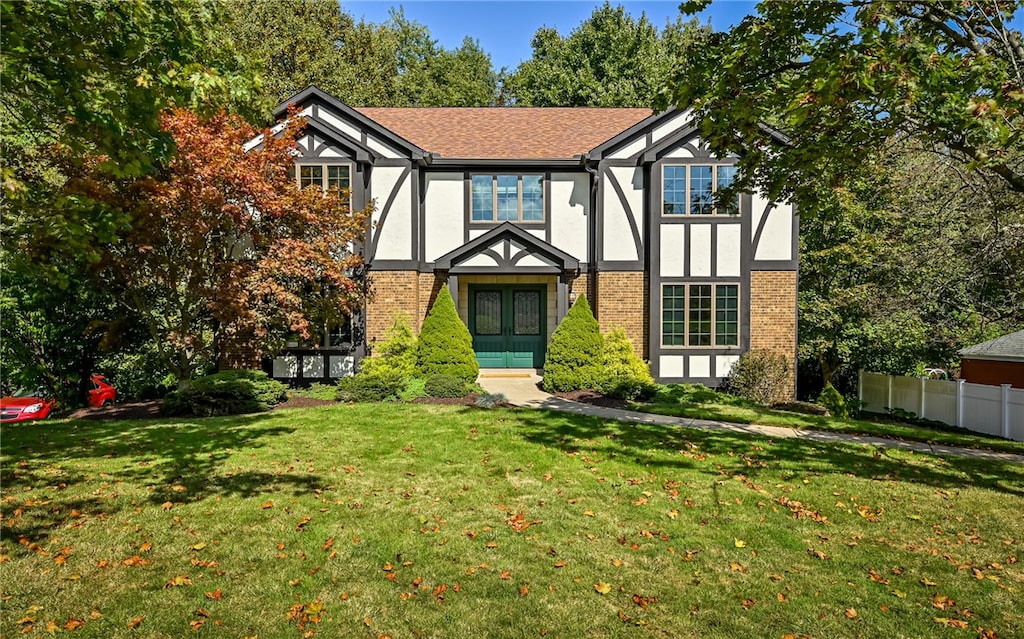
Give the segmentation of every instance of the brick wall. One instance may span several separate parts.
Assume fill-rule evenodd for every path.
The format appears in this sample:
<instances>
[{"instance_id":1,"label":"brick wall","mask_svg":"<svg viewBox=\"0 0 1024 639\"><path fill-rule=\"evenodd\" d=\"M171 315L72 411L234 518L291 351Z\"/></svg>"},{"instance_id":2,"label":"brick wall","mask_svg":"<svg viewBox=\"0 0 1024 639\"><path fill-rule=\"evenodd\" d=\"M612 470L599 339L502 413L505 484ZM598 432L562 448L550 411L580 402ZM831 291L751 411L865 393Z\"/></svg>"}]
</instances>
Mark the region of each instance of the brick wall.
<instances>
[{"instance_id":1,"label":"brick wall","mask_svg":"<svg viewBox=\"0 0 1024 639\"><path fill-rule=\"evenodd\" d=\"M750 347L777 351L786 355L794 372L796 368L797 319L796 314L797 292L797 271L751 271L750 311ZM789 390L791 396L795 398L795 379L791 376Z\"/></svg>"},{"instance_id":2,"label":"brick wall","mask_svg":"<svg viewBox=\"0 0 1024 639\"><path fill-rule=\"evenodd\" d=\"M369 276L371 293L366 314L366 332L367 342L371 347L376 342L382 341L385 333L396 314L404 314L410 321L412 329L418 333L420 326L429 306L421 306L426 298L428 304L433 298L429 291L421 298L421 288L430 288L428 281L435 279L433 274L421 274L415 271L370 271ZM421 280L425 285L421 287Z\"/></svg>"},{"instance_id":3,"label":"brick wall","mask_svg":"<svg viewBox=\"0 0 1024 639\"><path fill-rule=\"evenodd\" d=\"M633 343L635 352L646 360L648 356L648 328L647 317L649 309L648 290L648 274L641 272L628 272L608 271L595 274L596 302L591 298L591 304L604 333L617 326L624 328L627 335Z\"/></svg>"}]
</instances>

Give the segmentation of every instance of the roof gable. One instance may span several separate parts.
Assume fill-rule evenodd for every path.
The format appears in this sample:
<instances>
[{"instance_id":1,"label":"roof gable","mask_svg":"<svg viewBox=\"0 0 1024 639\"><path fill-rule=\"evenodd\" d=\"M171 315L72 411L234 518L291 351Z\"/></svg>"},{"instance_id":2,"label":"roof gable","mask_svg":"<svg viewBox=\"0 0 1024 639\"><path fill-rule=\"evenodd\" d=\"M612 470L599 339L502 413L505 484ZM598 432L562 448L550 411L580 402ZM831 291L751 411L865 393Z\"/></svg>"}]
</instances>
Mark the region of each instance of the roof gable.
<instances>
[{"instance_id":1,"label":"roof gable","mask_svg":"<svg viewBox=\"0 0 1024 639\"><path fill-rule=\"evenodd\" d=\"M473 267L464 267L460 269L460 265L481 254L491 254L497 267L515 267L517 262L529 255L536 256L551 267L543 269L555 273L579 269L579 261L569 254L534 236L510 222L505 222L500 225L435 260L435 269L456 272L461 270L472 271L484 271L492 269L480 269ZM494 255L491 246L502 242L509 242L509 248L515 247L519 249L516 254Z\"/></svg>"}]
</instances>

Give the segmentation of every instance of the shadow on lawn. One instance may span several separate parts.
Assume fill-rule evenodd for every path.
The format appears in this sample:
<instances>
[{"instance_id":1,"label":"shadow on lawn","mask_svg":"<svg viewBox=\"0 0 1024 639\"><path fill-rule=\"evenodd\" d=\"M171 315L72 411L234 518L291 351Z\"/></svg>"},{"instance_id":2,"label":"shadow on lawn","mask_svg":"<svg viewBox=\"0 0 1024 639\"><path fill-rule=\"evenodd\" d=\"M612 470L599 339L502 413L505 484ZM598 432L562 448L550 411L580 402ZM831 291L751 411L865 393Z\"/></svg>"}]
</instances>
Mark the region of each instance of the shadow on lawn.
<instances>
[{"instance_id":1,"label":"shadow on lawn","mask_svg":"<svg viewBox=\"0 0 1024 639\"><path fill-rule=\"evenodd\" d=\"M691 468L717 476L741 473L752 479L766 470L775 473L788 468L796 474L815 473L842 473L867 478L890 481L897 480L952 490L971 485L1010 495L1024 496L1024 468L1016 464L952 456L937 458L921 454L922 463L910 463L904 455L895 455L893 450L858 444L831 442L827 443L791 438L772 439L760 434L686 428L672 425L618 422L601 418L554 411L518 411L521 436L527 441L570 452L593 452L605 459L624 456L648 467ZM700 461L682 453L716 455L714 463Z\"/></svg>"},{"instance_id":2,"label":"shadow on lawn","mask_svg":"<svg viewBox=\"0 0 1024 639\"><path fill-rule=\"evenodd\" d=\"M118 491L118 482L149 489L144 500L152 504L197 502L214 496L252 496L269 491L304 494L323 487L315 474L289 472L266 472L240 468L234 471L223 467L226 459L237 451L262 448L275 438L292 434L296 429L267 422L269 413L172 423L155 420L125 421L84 421L29 423L4 426L0 465L0 483L6 496L2 506L5 536L22 537L34 541L46 535L46 531L80 515L112 515L128 501L109 498ZM65 461L88 459L115 460L114 467L97 475L69 469ZM74 485L97 480L103 485L87 493ZM32 508L31 501L45 502L45 508ZM19 517L18 508L26 510Z\"/></svg>"}]
</instances>

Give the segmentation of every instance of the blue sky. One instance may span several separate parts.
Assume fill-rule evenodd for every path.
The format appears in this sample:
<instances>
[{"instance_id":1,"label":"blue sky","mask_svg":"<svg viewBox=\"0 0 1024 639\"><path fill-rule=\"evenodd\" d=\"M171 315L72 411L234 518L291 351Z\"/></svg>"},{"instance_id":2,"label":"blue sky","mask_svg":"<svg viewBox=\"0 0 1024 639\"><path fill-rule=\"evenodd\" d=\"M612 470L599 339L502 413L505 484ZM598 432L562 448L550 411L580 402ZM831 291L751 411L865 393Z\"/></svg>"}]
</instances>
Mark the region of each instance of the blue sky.
<instances>
[{"instance_id":1,"label":"blue sky","mask_svg":"<svg viewBox=\"0 0 1024 639\"><path fill-rule=\"evenodd\" d=\"M490 54L494 68L507 67L512 70L522 61L532 57L530 42L534 33L542 26L554 27L564 36L590 16L595 8L602 5L604 1L590 0L551 1L538 0L513 2L476 0L452 1L418 0L367 0L348 2L342 0L341 7L355 18L377 23L385 21L391 7L403 7L406 17L427 26L433 38L446 48L458 47L466 35L478 40L482 48ZM754 11L755 2L746 0L716 0L700 17L704 23L709 17L715 30L724 30ZM650 21L659 28L678 15L679 0L636 1L612 1L613 6L621 4L636 18L645 13Z\"/></svg>"}]
</instances>

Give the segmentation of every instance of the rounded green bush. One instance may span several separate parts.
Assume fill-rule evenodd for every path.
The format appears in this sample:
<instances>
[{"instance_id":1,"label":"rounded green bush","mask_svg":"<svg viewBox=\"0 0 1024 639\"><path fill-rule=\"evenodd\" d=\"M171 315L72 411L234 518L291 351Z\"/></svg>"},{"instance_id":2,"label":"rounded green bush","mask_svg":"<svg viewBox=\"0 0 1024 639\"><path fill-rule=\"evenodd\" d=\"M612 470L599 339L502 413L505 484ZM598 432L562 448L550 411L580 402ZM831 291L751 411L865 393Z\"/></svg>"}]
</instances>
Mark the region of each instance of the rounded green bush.
<instances>
[{"instance_id":1,"label":"rounded green bush","mask_svg":"<svg viewBox=\"0 0 1024 639\"><path fill-rule=\"evenodd\" d=\"M547 348L542 387L549 392L565 392L574 390L595 388L602 378L603 351L604 341L600 333L599 325L593 315L585 295L581 295L563 319L555 331Z\"/></svg>"},{"instance_id":2,"label":"rounded green bush","mask_svg":"<svg viewBox=\"0 0 1024 639\"><path fill-rule=\"evenodd\" d=\"M789 361L782 353L765 349L753 349L742 355L732 368L728 380L729 390L743 398L764 406L769 406L788 400L788 386L791 372Z\"/></svg>"},{"instance_id":3,"label":"rounded green bush","mask_svg":"<svg viewBox=\"0 0 1024 639\"><path fill-rule=\"evenodd\" d=\"M165 397L161 410L163 414L175 416L205 416L242 414L266 410L287 399L287 387L280 382L270 379L268 375L262 371L241 370L237 371L225 371L193 380L185 387L170 393Z\"/></svg>"},{"instance_id":4,"label":"rounded green bush","mask_svg":"<svg viewBox=\"0 0 1024 639\"><path fill-rule=\"evenodd\" d=\"M428 396L438 398L456 398L465 397L469 392L468 386L464 380L459 378L447 375L436 375L427 379L425 383L424 390Z\"/></svg>"},{"instance_id":5,"label":"rounded green bush","mask_svg":"<svg viewBox=\"0 0 1024 639\"><path fill-rule=\"evenodd\" d=\"M603 359L603 371L595 389L608 396L625 399L651 398L657 391L648 364L634 352L633 345L622 327L616 327L604 336Z\"/></svg>"},{"instance_id":6,"label":"rounded green bush","mask_svg":"<svg viewBox=\"0 0 1024 639\"><path fill-rule=\"evenodd\" d=\"M380 371L372 375L363 373L338 380L336 397L338 401L349 402L378 402L396 400L405 387L407 382L406 378L396 371Z\"/></svg>"},{"instance_id":7,"label":"rounded green bush","mask_svg":"<svg viewBox=\"0 0 1024 639\"><path fill-rule=\"evenodd\" d=\"M479 372L479 367L472 344L472 338L466 326L459 317L447 285L443 285L435 301L422 326L416 350L416 375L427 379L439 375L451 376L462 380L467 384L475 382Z\"/></svg>"}]
</instances>

